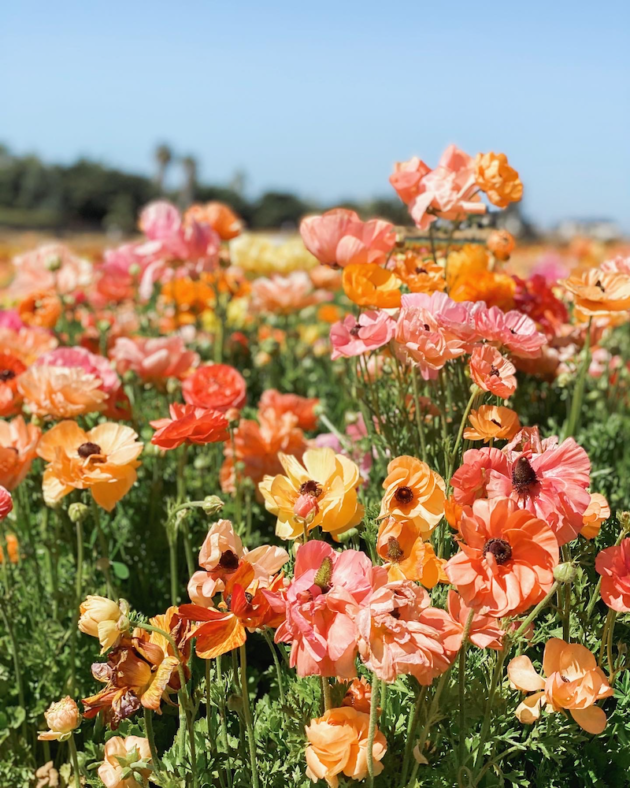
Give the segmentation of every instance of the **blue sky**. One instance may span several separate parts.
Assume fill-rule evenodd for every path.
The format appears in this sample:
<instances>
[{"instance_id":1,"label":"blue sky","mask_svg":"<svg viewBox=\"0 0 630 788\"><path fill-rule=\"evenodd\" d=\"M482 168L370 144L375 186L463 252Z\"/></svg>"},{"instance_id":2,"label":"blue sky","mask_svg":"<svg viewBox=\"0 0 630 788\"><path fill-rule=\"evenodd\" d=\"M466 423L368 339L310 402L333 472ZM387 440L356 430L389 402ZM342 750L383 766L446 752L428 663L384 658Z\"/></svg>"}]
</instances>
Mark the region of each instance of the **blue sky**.
<instances>
[{"instance_id":1,"label":"blue sky","mask_svg":"<svg viewBox=\"0 0 630 788\"><path fill-rule=\"evenodd\" d=\"M392 163L417 154L433 165L451 140L472 154L480 150L505 151L524 179L526 213L546 226L563 217L610 217L630 230L630 3L552 0L527 2L375 2L192 0L177 3L158 0L29 1L5 3L0 11L0 139L18 152L36 152L46 160L67 162L82 154L139 172L152 172L154 146L164 139L179 153L196 155L204 181L225 183L238 168L246 171L251 195L268 188L289 189L322 201L386 195Z\"/></svg>"}]
</instances>

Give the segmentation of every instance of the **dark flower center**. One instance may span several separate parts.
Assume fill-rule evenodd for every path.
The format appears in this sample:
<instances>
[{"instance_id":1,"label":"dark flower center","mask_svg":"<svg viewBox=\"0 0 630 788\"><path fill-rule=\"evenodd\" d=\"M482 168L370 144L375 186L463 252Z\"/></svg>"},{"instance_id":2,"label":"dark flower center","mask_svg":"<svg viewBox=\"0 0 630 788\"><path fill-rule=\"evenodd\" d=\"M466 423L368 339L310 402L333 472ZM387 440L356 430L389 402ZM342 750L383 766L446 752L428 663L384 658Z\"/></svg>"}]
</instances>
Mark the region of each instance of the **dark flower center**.
<instances>
[{"instance_id":1,"label":"dark flower center","mask_svg":"<svg viewBox=\"0 0 630 788\"><path fill-rule=\"evenodd\" d=\"M531 487L539 481L535 471L526 457L522 456L517 460L512 469L512 483L515 490L520 494L526 493Z\"/></svg>"},{"instance_id":2,"label":"dark flower center","mask_svg":"<svg viewBox=\"0 0 630 788\"><path fill-rule=\"evenodd\" d=\"M502 565L512 558L512 549L509 543L502 539L494 538L491 539L484 545L483 550L484 555L490 552L494 557L497 564Z\"/></svg>"},{"instance_id":3,"label":"dark flower center","mask_svg":"<svg viewBox=\"0 0 630 788\"><path fill-rule=\"evenodd\" d=\"M356 324L350 331L349 333L353 336L358 336L361 328L360 324Z\"/></svg>"},{"instance_id":4,"label":"dark flower center","mask_svg":"<svg viewBox=\"0 0 630 788\"><path fill-rule=\"evenodd\" d=\"M500 375L500 371L493 365L491 365L490 376L494 376L499 377Z\"/></svg>"},{"instance_id":5,"label":"dark flower center","mask_svg":"<svg viewBox=\"0 0 630 788\"><path fill-rule=\"evenodd\" d=\"M598 280L595 284L595 286L599 288L602 292L605 292L605 289L601 282L601 281Z\"/></svg>"},{"instance_id":6,"label":"dark flower center","mask_svg":"<svg viewBox=\"0 0 630 788\"><path fill-rule=\"evenodd\" d=\"M415 273L419 275L420 274L425 274L427 273L426 269L421 267L417 267L415 270Z\"/></svg>"},{"instance_id":7,"label":"dark flower center","mask_svg":"<svg viewBox=\"0 0 630 788\"><path fill-rule=\"evenodd\" d=\"M501 427L501 423L495 419L490 419L490 421L498 427Z\"/></svg>"},{"instance_id":8,"label":"dark flower center","mask_svg":"<svg viewBox=\"0 0 630 788\"><path fill-rule=\"evenodd\" d=\"M400 611L397 607L390 612L390 614L393 618L397 620L400 619Z\"/></svg>"},{"instance_id":9,"label":"dark flower center","mask_svg":"<svg viewBox=\"0 0 630 788\"><path fill-rule=\"evenodd\" d=\"M324 594L330 591L331 585L333 565L332 560L329 556L325 556L314 578L314 585L318 586Z\"/></svg>"},{"instance_id":10,"label":"dark flower center","mask_svg":"<svg viewBox=\"0 0 630 788\"><path fill-rule=\"evenodd\" d=\"M239 565L239 558L233 551L228 549L222 553L219 562L219 566L224 569L228 570L233 571L237 569Z\"/></svg>"},{"instance_id":11,"label":"dark flower center","mask_svg":"<svg viewBox=\"0 0 630 788\"><path fill-rule=\"evenodd\" d=\"M401 504L406 505L412 502L414 498L414 494L412 489L408 486L400 486L396 491L394 495L395 500Z\"/></svg>"},{"instance_id":12,"label":"dark flower center","mask_svg":"<svg viewBox=\"0 0 630 788\"><path fill-rule=\"evenodd\" d=\"M12 370L8 369L0 370L0 382L7 382L15 378L17 374Z\"/></svg>"},{"instance_id":13,"label":"dark flower center","mask_svg":"<svg viewBox=\"0 0 630 788\"><path fill-rule=\"evenodd\" d=\"M102 454L101 448L98 444L91 442L87 442L80 445L77 450L78 455L82 458L85 459L93 455L98 455Z\"/></svg>"},{"instance_id":14,"label":"dark flower center","mask_svg":"<svg viewBox=\"0 0 630 788\"><path fill-rule=\"evenodd\" d=\"M429 331L431 330L429 324L424 323L424 329L425 331Z\"/></svg>"},{"instance_id":15,"label":"dark flower center","mask_svg":"<svg viewBox=\"0 0 630 788\"><path fill-rule=\"evenodd\" d=\"M313 480L309 480L303 483L302 483L299 489L299 493L302 495L309 495L316 498L320 497L323 491L322 486L317 482Z\"/></svg>"},{"instance_id":16,"label":"dark flower center","mask_svg":"<svg viewBox=\"0 0 630 788\"><path fill-rule=\"evenodd\" d=\"M402 549L398 541L395 537L389 537L387 545L387 556L389 560L396 563L400 561L404 554Z\"/></svg>"}]
</instances>

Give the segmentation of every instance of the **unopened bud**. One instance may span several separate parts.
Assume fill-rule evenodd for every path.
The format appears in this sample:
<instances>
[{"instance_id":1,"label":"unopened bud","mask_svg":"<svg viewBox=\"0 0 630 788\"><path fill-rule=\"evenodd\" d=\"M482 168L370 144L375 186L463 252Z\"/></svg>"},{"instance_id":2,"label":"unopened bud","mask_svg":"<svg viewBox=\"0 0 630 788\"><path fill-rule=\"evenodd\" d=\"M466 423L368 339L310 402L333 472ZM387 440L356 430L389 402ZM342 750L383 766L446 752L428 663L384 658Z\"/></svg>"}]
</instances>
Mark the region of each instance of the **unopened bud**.
<instances>
[{"instance_id":1,"label":"unopened bud","mask_svg":"<svg viewBox=\"0 0 630 788\"><path fill-rule=\"evenodd\" d=\"M572 583L576 576L577 571L575 565L569 562L565 562L556 566L553 573L554 579L560 583Z\"/></svg>"},{"instance_id":2,"label":"unopened bud","mask_svg":"<svg viewBox=\"0 0 630 788\"><path fill-rule=\"evenodd\" d=\"M88 506L79 502L70 504L68 508L68 514L70 521L74 524L82 524L89 517L90 511Z\"/></svg>"},{"instance_id":3,"label":"unopened bud","mask_svg":"<svg viewBox=\"0 0 630 788\"><path fill-rule=\"evenodd\" d=\"M623 532L630 530L630 512L628 511L618 512L617 517L618 521L621 527Z\"/></svg>"},{"instance_id":4,"label":"unopened bud","mask_svg":"<svg viewBox=\"0 0 630 788\"><path fill-rule=\"evenodd\" d=\"M60 257L55 255L48 258L45 262L45 268L51 272L55 272L59 270L62 266L62 262Z\"/></svg>"},{"instance_id":5,"label":"unopened bud","mask_svg":"<svg viewBox=\"0 0 630 788\"><path fill-rule=\"evenodd\" d=\"M224 505L224 503L218 496L214 495L210 495L205 498L203 502L203 509L204 513L210 516L217 514L220 512Z\"/></svg>"}]
</instances>

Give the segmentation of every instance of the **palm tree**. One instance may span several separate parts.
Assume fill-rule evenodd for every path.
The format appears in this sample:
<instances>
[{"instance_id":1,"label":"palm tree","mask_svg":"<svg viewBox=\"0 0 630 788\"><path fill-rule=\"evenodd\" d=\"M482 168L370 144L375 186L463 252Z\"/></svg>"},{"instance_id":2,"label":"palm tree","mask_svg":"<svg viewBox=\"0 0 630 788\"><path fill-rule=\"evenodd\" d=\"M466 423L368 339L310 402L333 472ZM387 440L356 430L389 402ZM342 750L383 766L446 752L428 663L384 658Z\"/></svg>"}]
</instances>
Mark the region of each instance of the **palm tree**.
<instances>
[{"instance_id":1,"label":"palm tree","mask_svg":"<svg viewBox=\"0 0 630 788\"><path fill-rule=\"evenodd\" d=\"M163 193L166 171L173 158L171 148L165 144L161 144L156 148L155 157L157 165L157 170L155 178L155 181L159 191Z\"/></svg>"},{"instance_id":2,"label":"palm tree","mask_svg":"<svg viewBox=\"0 0 630 788\"><path fill-rule=\"evenodd\" d=\"M196 159L192 156L187 156L181 159L184 170L185 178L181 195L182 207L186 208L194 201L197 176L197 164Z\"/></svg>"}]
</instances>

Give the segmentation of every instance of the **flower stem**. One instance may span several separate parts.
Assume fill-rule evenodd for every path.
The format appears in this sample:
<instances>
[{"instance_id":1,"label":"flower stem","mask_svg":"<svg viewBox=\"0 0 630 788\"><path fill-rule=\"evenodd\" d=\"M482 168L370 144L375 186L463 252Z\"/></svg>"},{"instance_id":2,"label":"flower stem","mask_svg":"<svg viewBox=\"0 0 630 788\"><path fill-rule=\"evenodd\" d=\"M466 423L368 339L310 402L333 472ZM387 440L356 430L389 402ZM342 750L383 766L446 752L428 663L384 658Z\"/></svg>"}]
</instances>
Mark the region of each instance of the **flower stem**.
<instances>
[{"instance_id":1,"label":"flower stem","mask_svg":"<svg viewBox=\"0 0 630 788\"><path fill-rule=\"evenodd\" d=\"M498 652L496 664L492 675L488 698L478 745L476 752L475 763L478 759L483 757L483 749L485 745L489 731L492 714L492 707L497 687L502 674L503 665L509 650L509 641L505 641L502 651Z\"/></svg>"},{"instance_id":2,"label":"flower stem","mask_svg":"<svg viewBox=\"0 0 630 788\"><path fill-rule=\"evenodd\" d=\"M84 555L83 540L83 527L82 522L78 520L75 525L76 531L77 552L76 563L75 592L75 599L70 637L71 637L70 649L71 653L70 660L70 668L69 695L74 695L76 674L76 646L78 629L79 609L82 599L83 573L83 559Z\"/></svg>"},{"instance_id":3,"label":"flower stem","mask_svg":"<svg viewBox=\"0 0 630 788\"><path fill-rule=\"evenodd\" d=\"M283 684L281 667L275 646L274 646L272 638L268 628L264 628L263 631L263 635L269 646L276 670L279 691L281 703L285 704L285 697ZM328 690L330 694L330 688Z\"/></svg>"},{"instance_id":4,"label":"flower stem","mask_svg":"<svg viewBox=\"0 0 630 788\"><path fill-rule=\"evenodd\" d=\"M111 577L108 545L101 527L99 507L94 498L90 495L91 501L91 509L100 549L101 555L102 570L105 577L107 589L107 593L110 599L115 599L117 595L114 588Z\"/></svg>"},{"instance_id":5,"label":"flower stem","mask_svg":"<svg viewBox=\"0 0 630 788\"><path fill-rule=\"evenodd\" d=\"M541 610L547 605L554 595L558 587L558 582L554 582L547 595L533 610L522 623L517 631L512 635L508 639L516 641L526 630L529 625L536 617Z\"/></svg>"},{"instance_id":6,"label":"flower stem","mask_svg":"<svg viewBox=\"0 0 630 788\"><path fill-rule=\"evenodd\" d=\"M378 709L380 682L376 674L373 674L372 683L370 713L367 747L367 754L368 782L367 781L368 788L373 788L374 780L374 771L373 748L376 732Z\"/></svg>"},{"instance_id":7,"label":"flower stem","mask_svg":"<svg viewBox=\"0 0 630 788\"><path fill-rule=\"evenodd\" d=\"M418 372L416 368L412 367L411 372L415 410L416 422L421 444L422 458L423 462L427 462L427 452L426 439L422 413L421 411L417 375L418 377Z\"/></svg>"},{"instance_id":8,"label":"flower stem","mask_svg":"<svg viewBox=\"0 0 630 788\"><path fill-rule=\"evenodd\" d=\"M458 451L460 446L467 420L474 403L480 392L480 390L475 383L472 387L472 392L465 409L463 413L456 441L450 456L449 469L448 468L447 488L450 484L450 481L453 473Z\"/></svg>"},{"instance_id":9,"label":"flower stem","mask_svg":"<svg viewBox=\"0 0 630 788\"><path fill-rule=\"evenodd\" d=\"M81 788L81 779L77 751L73 733L71 733L68 743L72 765L75 788Z\"/></svg>"},{"instance_id":10,"label":"flower stem","mask_svg":"<svg viewBox=\"0 0 630 788\"><path fill-rule=\"evenodd\" d=\"M460 650L458 668L459 672L458 679L459 703L459 752L460 762L464 761L463 760L465 745L466 713L465 712L465 696L466 678L465 674L468 638L472 624L474 615L474 611L471 609L468 615L464 628Z\"/></svg>"},{"instance_id":11,"label":"flower stem","mask_svg":"<svg viewBox=\"0 0 630 788\"><path fill-rule=\"evenodd\" d=\"M174 528L171 533L167 532L167 538L169 549L170 584L171 590L171 605L176 606L178 602L178 572L177 539L177 532Z\"/></svg>"},{"instance_id":12,"label":"flower stem","mask_svg":"<svg viewBox=\"0 0 630 788\"><path fill-rule=\"evenodd\" d=\"M573 395L570 412L565 427L563 437L564 439L574 436L579 426L585 387L585 383L590 361L591 328L592 318L590 318L588 324L583 352L583 359L578 374Z\"/></svg>"},{"instance_id":13,"label":"flower stem","mask_svg":"<svg viewBox=\"0 0 630 788\"><path fill-rule=\"evenodd\" d=\"M246 650L245 643L239 648L240 658L241 690L242 691L243 711L247 733L249 748L252 788L259 788L259 780L257 768L256 753L256 746L254 730L251 713L248 688L247 679L247 673Z\"/></svg>"},{"instance_id":14,"label":"flower stem","mask_svg":"<svg viewBox=\"0 0 630 788\"><path fill-rule=\"evenodd\" d=\"M9 636L14 666L15 676L15 683L17 690L19 706L26 711L26 707L22 676L19 657L18 645L9 615L7 613L4 600L0 600L0 614L3 620L5 628ZM22 733L25 739L27 734L25 719L22 724Z\"/></svg>"},{"instance_id":15,"label":"flower stem","mask_svg":"<svg viewBox=\"0 0 630 788\"><path fill-rule=\"evenodd\" d=\"M161 765L155 743L152 718L153 712L145 707L144 710L145 730L150 749L154 769L157 775L161 769Z\"/></svg>"},{"instance_id":16,"label":"flower stem","mask_svg":"<svg viewBox=\"0 0 630 788\"><path fill-rule=\"evenodd\" d=\"M429 733L438 709L440 697L449 677L450 668L441 677L436 689L427 717L424 727L416 745L420 756L421 756ZM417 759L407 786L410 788L414 788L420 763Z\"/></svg>"},{"instance_id":17,"label":"flower stem","mask_svg":"<svg viewBox=\"0 0 630 788\"><path fill-rule=\"evenodd\" d=\"M409 763L413 749L414 735L417 728L420 715L425 700L428 687L423 685L417 695L412 715L411 716L409 722L401 775L401 784L404 784L408 773Z\"/></svg>"}]
</instances>

